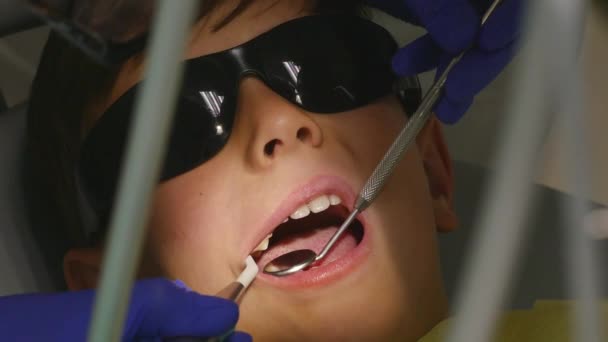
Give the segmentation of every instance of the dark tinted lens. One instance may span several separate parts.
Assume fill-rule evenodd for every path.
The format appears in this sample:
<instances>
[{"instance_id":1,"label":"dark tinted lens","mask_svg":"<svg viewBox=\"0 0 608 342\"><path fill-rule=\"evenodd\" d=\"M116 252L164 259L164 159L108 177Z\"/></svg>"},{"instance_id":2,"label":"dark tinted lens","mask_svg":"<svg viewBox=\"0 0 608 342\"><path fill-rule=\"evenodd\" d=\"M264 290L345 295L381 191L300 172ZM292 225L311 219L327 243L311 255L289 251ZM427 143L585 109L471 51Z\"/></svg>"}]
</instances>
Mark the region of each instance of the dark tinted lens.
<instances>
[{"instance_id":1,"label":"dark tinted lens","mask_svg":"<svg viewBox=\"0 0 608 342\"><path fill-rule=\"evenodd\" d=\"M231 131L234 117L234 96L227 91L230 77L223 76L221 68L212 61L200 63L187 63L184 84L179 96L165 161L161 173L161 180L166 180L191 170L216 155L225 144ZM133 113L133 107L138 87L134 87L113 104L104 114L86 138L81 151L78 171L82 190L97 213L109 213L116 188Z\"/></svg>"},{"instance_id":2,"label":"dark tinted lens","mask_svg":"<svg viewBox=\"0 0 608 342\"><path fill-rule=\"evenodd\" d=\"M289 39L278 40L284 44L279 47L275 46L268 48L276 54L265 58L264 66L270 86L281 95L309 111L319 113L332 113L350 110L368 104L382 96L389 94L396 79L391 69L390 61L396 47L391 37L384 31L371 23L367 25L359 21L353 21L351 25L343 23L334 26L327 22L291 30Z\"/></svg>"},{"instance_id":3,"label":"dark tinted lens","mask_svg":"<svg viewBox=\"0 0 608 342\"><path fill-rule=\"evenodd\" d=\"M167 180L189 171L215 156L225 145L232 129L233 110L227 108L232 106L223 94L211 90L201 91L200 98L182 98L177 109L177 115L172 132L167 155L162 174L161 180ZM208 109L203 96L210 100L220 104L221 111L219 116L214 115L212 111Z\"/></svg>"},{"instance_id":4,"label":"dark tinted lens","mask_svg":"<svg viewBox=\"0 0 608 342\"><path fill-rule=\"evenodd\" d=\"M188 62L186 68L184 86L181 92L167 155L162 174L162 180L169 179L193 169L215 156L225 145L231 132L235 113L234 80L224 69L225 64L213 58L200 58Z\"/></svg>"}]
</instances>

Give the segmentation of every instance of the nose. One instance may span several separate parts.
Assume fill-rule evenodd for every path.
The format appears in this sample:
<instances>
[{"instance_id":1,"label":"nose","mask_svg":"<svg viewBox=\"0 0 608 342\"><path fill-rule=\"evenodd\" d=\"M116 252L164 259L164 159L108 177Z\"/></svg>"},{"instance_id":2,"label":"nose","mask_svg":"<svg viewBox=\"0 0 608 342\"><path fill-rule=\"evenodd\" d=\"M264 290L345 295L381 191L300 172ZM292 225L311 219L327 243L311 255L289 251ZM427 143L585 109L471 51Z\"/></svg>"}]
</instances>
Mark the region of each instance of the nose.
<instances>
[{"instance_id":1,"label":"nose","mask_svg":"<svg viewBox=\"0 0 608 342\"><path fill-rule=\"evenodd\" d=\"M251 77L244 80L240 86L236 120L233 132L240 136L236 139L244 142L247 162L255 168L262 168L270 166L282 157L305 148L319 148L323 142L323 136L321 128L313 118L303 110L277 94L261 81L255 78Z\"/></svg>"}]
</instances>

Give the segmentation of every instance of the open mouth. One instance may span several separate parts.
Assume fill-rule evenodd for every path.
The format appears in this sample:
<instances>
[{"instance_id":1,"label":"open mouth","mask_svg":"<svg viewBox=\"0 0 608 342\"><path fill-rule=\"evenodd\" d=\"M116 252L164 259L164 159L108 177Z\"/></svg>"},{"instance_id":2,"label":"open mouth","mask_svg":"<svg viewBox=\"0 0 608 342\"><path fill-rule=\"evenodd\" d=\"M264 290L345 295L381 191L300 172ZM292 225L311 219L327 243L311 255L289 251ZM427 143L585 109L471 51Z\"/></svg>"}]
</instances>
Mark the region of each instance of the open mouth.
<instances>
[{"instance_id":1,"label":"open mouth","mask_svg":"<svg viewBox=\"0 0 608 342\"><path fill-rule=\"evenodd\" d=\"M319 253L349 215L349 209L342 204L342 200L337 195L321 195L298 208L263 241L252 255L262 270L270 262L280 256L296 250L307 249ZM332 248L324 259L312 265L309 269L324 266L343 257L356 248L363 241L364 232L363 225L359 220L355 220L344 233Z\"/></svg>"}]
</instances>

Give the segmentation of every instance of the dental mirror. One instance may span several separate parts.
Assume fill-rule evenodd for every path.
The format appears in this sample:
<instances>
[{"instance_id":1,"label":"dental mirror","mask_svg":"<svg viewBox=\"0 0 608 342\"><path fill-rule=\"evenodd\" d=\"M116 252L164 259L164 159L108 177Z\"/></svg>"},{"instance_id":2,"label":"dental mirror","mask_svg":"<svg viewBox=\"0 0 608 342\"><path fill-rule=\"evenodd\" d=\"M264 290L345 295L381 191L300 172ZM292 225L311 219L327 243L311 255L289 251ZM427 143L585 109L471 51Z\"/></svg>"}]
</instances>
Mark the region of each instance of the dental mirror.
<instances>
[{"instance_id":1,"label":"dental mirror","mask_svg":"<svg viewBox=\"0 0 608 342\"><path fill-rule=\"evenodd\" d=\"M264 273L280 277L290 275L305 269L312 265L319 260L324 258L335 243L361 210L357 204L355 209L331 238L320 253L317 255L314 251L307 249L295 250L275 258L264 267Z\"/></svg>"},{"instance_id":2,"label":"dental mirror","mask_svg":"<svg viewBox=\"0 0 608 342\"><path fill-rule=\"evenodd\" d=\"M263 272L276 276L286 276L302 270L306 268L316 261L317 255L314 251L307 249L303 249L301 250L295 250L280 256L276 258L266 265Z\"/></svg>"},{"instance_id":3,"label":"dental mirror","mask_svg":"<svg viewBox=\"0 0 608 342\"><path fill-rule=\"evenodd\" d=\"M468 51L468 49L453 59L426 94L417 110L408 121L406 125L400 132L377 166L359 194L353 211L317 256L313 250L296 250L275 258L264 267L264 273L276 276L286 276L303 270L325 257L331 248L354 219L356 215L366 209L377 197L404 154L415 141L417 135L432 115L432 111L441 94L449 73ZM481 20L482 27L502 0L494 0Z\"/></svg>"}]
</instances>

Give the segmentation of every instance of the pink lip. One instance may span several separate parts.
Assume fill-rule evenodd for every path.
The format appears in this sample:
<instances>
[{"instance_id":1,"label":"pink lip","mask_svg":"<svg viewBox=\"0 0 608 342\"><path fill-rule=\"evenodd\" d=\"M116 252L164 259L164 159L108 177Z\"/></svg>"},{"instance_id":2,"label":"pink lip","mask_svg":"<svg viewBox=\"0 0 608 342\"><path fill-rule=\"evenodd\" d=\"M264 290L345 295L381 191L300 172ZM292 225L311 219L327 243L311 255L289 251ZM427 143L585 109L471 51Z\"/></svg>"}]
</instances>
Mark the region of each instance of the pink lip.
<instances>
[{"instance_id":1,"label":"pink lip","mask_svg":"<svg viewBox=\"0 0 608 342\"><path fill-rule=\"evenodd\" d=\"M262 229L243 245L248 247L244 253L248 253L300 206L320 195L334 194L339 196L343 201L343 205L352 210L356 196L351 186L342 178L335 176L317 176L293 190L265 222ZM266 274L261 269L257 279L273 285L283 287L297 288L317 286L329 283L345 275L362 262L369 252L369 231L364 213L357 217L364 229L363 240L352 250L342 257L330 263L285 277L277 277Z\"/></svg>"}]
</instances>

